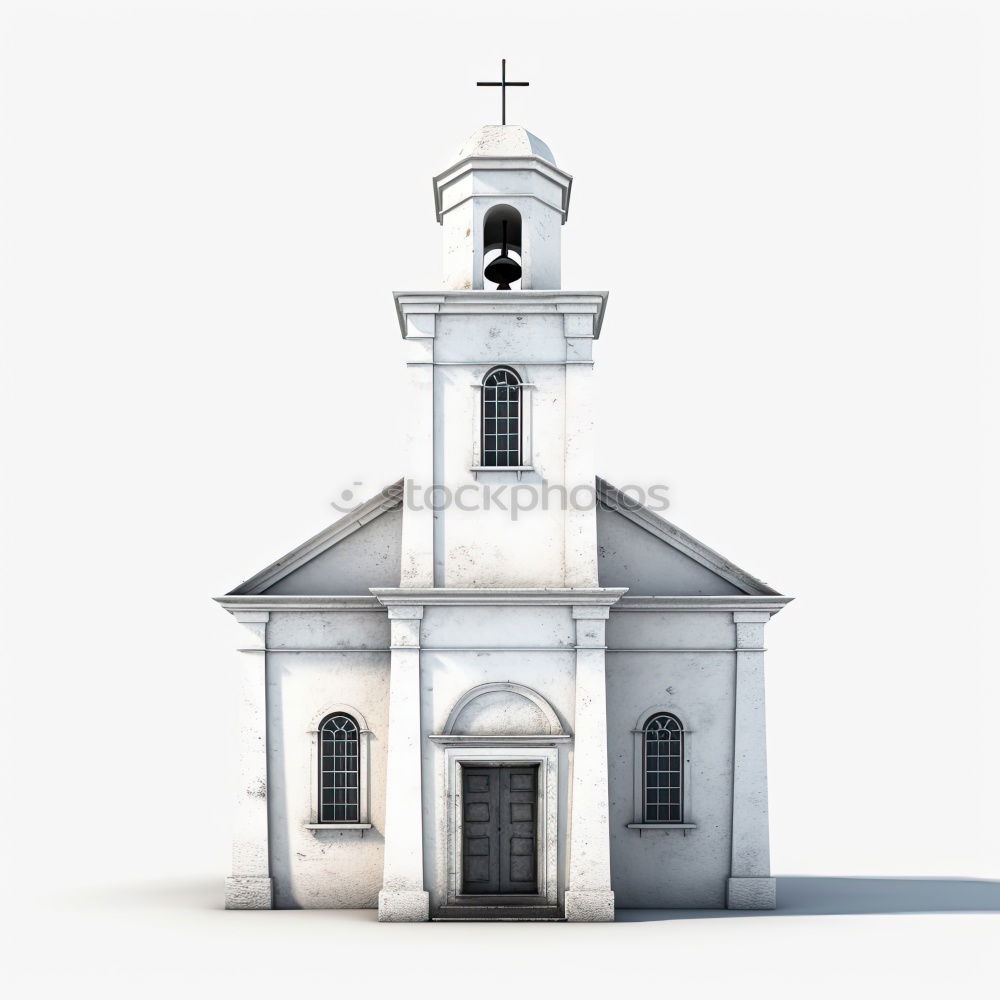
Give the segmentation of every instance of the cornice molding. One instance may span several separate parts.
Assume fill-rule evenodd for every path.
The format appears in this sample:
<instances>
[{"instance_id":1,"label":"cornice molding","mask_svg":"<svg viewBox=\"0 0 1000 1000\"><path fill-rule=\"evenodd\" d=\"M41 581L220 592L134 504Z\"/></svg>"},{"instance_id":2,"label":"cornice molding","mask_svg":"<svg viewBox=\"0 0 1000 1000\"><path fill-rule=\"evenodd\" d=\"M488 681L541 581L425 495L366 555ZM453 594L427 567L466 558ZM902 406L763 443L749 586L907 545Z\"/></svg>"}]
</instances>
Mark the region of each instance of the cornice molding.
<instances>
[{"instance_id":1,"label":"cornice molding","mask_svg":"<svg viewBox=\"0 0 1000 1000\"><path fill-rule=\"evenodd\" d=\"M760 595L688 596L628 596L625 588L540 590L500 589L488 590L445 588L420 590L409 588L373 588L373 595L329 595L307 596L279 595L226 595L213 599L229 612L268 611L372 611L385 613L389 605L505 606L609 606L612 612L685 611L778 612L792 601L792 597ZM573 652L576 647L566 647L563 651Z\"/></svg>"},{"instance_id":2,"label":"cornice molding","mask_svg":"<svg viewBox=\"0 0 1000 1000\"><path fill-rule=\"evenodd\" d=\"M446 747L530 747L555 746L571 742L573 738L572 734L561 733L548 735L488 735L478 736L435 734L429 734L427 738L436 745Z\"/></svg>"},{"instance_id":3,"label":"cornice molding","mask_svg":"<svg viewBox=\"0 0 1000 1000\"><path fill-rule=\"evenodd\" d=\"M539 314L589 314L595 316L593 339L599 339L609 294L605 291L573 291L533 289L508 291L482 290L396 291L393 294L401 335L405 340L407 336L406 314L503 314L516 315Z\"/></svg>"},{"instance_id":4,"label":"cornice molding","mask_svg":"<svg viewBox=\"0 0 1000 1000\"><path fill-rule=\"evenodd\" d=\"M619 612L669 611L751 611L768 612L772 615L777 613L795 598L778 595L723 595L719 596L625 596L612 608L612 614Z\"/></svg>"},{"instance_id":5,"label":"cornice molding","mask_svg":"<svg viewBox=\"0 0 1000 1000\"><path fill-rule=\"evenodd\" d=\"M444 215L443 196L444 190L474 171L515 171L532 170L559 186L562 192L561 216L563 224L567 220L573 177L544 158L534 155L515 157L485 157L471 156L462 159L432 178L436 221L441 223ZM505 197L503 192L478 192L477 197Z\"/></svg>"},{"instance_id":6,"label":"cornice molding","mask_svg":"<svg viewBox=\"0 0 1000 1000\"><path fill-rule=\"evenodd\" d=\"M371 593L384 606L414 605L431 606L609 606L619 601L629 588L371 588Z\"/></svg>"},{"instance_id":7,"label":"cornice molding","mask_svg":"<svg viewBox=\"0 0 1000 1000\"><path fill-rule=\"evenodd\" d=\"M374 611L384 613L386 608L370 595L335 595L313 596L278 595L244 595L230 594L213 599L231 613L247 611L294 611L299 610L322 611Z\"/></svg>"}]
</instances>

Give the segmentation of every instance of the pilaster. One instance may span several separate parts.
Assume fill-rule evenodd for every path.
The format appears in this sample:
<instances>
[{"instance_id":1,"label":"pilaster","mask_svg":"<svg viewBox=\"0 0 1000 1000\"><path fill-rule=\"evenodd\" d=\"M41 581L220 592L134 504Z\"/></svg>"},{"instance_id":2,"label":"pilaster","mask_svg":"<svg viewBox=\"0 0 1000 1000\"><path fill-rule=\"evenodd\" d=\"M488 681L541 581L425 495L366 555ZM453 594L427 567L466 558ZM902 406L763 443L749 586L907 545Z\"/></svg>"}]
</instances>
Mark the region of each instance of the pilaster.
<instances>
[{"instance_id":1,"label":"pilaster","mask_svg":"<svg viewBox=\"0 0 1000 1000\"><path fill-rule=\"evenodd\" d=\"M737 909L772 909L775 905L775 881L770 871L764 675L764 628L771 615L767 612L733 612L736 634L736 700L735 713L731 876L727 885L727 907Z\"/></svg>"},{"instance_id":2,"label":"pilaster","mask_svg":"<svg viewBox=\"0 0 1000 1000\"><path fill-rule=\"evenodd\" d=\"M594 323L592 315L571 313L564 316L564 329L568 364L565 369L565 481L569 494L564 523L565 586L576 588L595 587L598 583L597 556L593 401L592 396L593 366L589 362L592 357Z\"/></svg>"},{"instance_id":3,"label":"pilaster","mask_svg":"<svg viewBox=\"0 0 1000 1000\"><path fill-rule=\"evenodd\" d=\"M435 517L429 498L435 482L434 463L434 347L437 304L416 304L405 318L408 384L404 426L406 453L402 536L401 585L405 587L434 587L434 551Z\"/></svg>"},{"instance_id":4,"label":"pilaster","mask_svg":"<svg viewBox=\"0 0 1000 1000\"><path fill-rule=\"evenodd\" d=\"M565 914L568 921L614 921L614 894L611 888L605 654L605 632L609 609L605 606L573 606L573 614L576 624L576 689L570 834L569 882L565 897Z\"/></svg>"},{"instance_id":5,"label":"pilaster","mask_svg":"<svg viewBox=\"0 0 1000 1000\"><path fill-rule=\"evenodd\" d=\"M253 643L239 652L239 681L240 697L239 720L239 777L236 801L231 876L226 879L225 903L226 909L270 909L272 905L272 883L269 873L266 704L266 633L269 611L234 612L234 617L253 634Z\"/></svg>"},{"instance_id":6,"label":"pilaster","mask_svg":"<svg viewBox=\"0 0 1000 1000\"><path fill-rule=\"evenodd\" d=\"M389 922L426 921L429 917L429 896L424 887L421 771L420 680L420 629L424 607L418 605L390 606L388 610L391 632L388 743L383 887L379 894L378 920Z\"/></svg>"}]
</instances>

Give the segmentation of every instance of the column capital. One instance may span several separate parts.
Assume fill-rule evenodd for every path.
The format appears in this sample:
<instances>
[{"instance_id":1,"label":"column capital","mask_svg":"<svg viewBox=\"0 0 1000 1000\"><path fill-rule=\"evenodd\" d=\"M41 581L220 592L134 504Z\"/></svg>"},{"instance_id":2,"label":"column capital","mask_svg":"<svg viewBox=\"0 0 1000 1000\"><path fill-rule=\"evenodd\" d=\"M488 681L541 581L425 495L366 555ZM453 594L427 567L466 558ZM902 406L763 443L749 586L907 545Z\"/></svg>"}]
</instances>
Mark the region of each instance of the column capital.
<instances>
[{"instance_id":1,"label":"column capital","mask_svg":"<svg viewBox=\"0 0 1000 1000\"><path fill-rule=\"evenodd\" d=\"M424 615L424 607L421 605L391 605L387 605L388 616L390 620L421 620Z\"/></svg>"},{"instance_id":2,"label":"column capital","mask_svg":"<svg viewBox=\"0 0 1000 1000\"><path fill-rule=\"evenodd\" d=\"M577 620L605 620L609 618L610 608L606 605L586 605L572 605L572 617Z\"/></svg>"},{"instance_id":3,"label":"column capital","mask_svg":"<svg viewBox=\"0 0 1000 1000\"><path fill-rule=\"evenodd\" d=\"M770 612L744 611L735 611L733 614L733 620L735 624L754 623L767 623L770 618Z\"/></svg>"},{"instance_id":4,"label":"column capital","mask_svg":"<svg viewBox=\"0 0 1000 1000\"><path fill-rule=\"evenodd\" d=\"M233 616L236 621L245 624L255 624L266 623L269 621L270 611L232 611Z\"/></svg>"}]
</instances>

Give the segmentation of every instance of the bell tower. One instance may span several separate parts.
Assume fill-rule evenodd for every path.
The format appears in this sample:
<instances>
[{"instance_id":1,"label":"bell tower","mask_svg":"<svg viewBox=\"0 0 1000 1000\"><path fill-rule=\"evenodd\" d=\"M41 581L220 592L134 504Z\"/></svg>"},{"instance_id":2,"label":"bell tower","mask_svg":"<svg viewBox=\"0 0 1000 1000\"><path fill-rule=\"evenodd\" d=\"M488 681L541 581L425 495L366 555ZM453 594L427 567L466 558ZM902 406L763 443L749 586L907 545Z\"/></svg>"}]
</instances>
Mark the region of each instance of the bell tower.
<instances>
[{"instance_id":1,"label":"bell tower","mask_svg":"<svg viewBox=\"0 0 1000 1000\"><path fill-rule=\"evenodd\" d=\"M435 215L443 230L443 290L394 293L401 331L406 343L410 393L399 414L407 440L406 498L403 514L401 586L405 588L591 588L598 587L592 404L593 344L600 332L608 293L562 291L560 268L561 229L567 218L572 177L558 167L548 146L524 127L506 124L505 95L502 124L482 126L459 147L454 164L434 178ZM487 86L526 86L505 81Z\"/></svg>"},{"instance_id":2,"label":"bell tower","mask_svg":"<svg viewBox=\"0 0 1000 1000\"><path fill-rule=\"evenodd\" d=\"M505 230L507 257L519 265L520 274L510 288L552 290L561 288L560 244L561 227L567 221L572 177L557 167L549 147L525 128L514 125L483 126L459 147L455 164L434 178L435 211L444 235L444 288L456 290L490 290L499 287L487 272L492 261L503 255Z\"/></svg>"}]
</instances>

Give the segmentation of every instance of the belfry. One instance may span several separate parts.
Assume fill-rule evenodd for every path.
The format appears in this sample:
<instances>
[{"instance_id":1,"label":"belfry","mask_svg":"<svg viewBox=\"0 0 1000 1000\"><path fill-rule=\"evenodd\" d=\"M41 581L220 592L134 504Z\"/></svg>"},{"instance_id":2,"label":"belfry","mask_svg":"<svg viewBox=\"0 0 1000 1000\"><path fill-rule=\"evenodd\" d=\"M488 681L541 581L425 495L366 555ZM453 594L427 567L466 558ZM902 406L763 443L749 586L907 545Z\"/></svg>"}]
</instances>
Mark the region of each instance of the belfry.
<instances>
[{"instance_id":1,"label":"belfry","mask_svg":"<svg viewBox=\"0 0 1000 1000\"><path fill-rule=\"evenodd\" d=\"M502 71L503 124L479 128L434 179L434 210L443 235L443 287L394 293L408 376L406 464L398 481L218 600L250 633L238 656L243 707L233 863L225 894L229 908L377 908L380 921L507 919L606 921L620 908L771 908L776 894L769 861L764 699L764 630L789 600L598 476L594 442L594 349L604 322L608 293L562 289L561 243L573 183L545 143L521 126L506 124L506 85Z\"/></svg>"}]
</instances>

